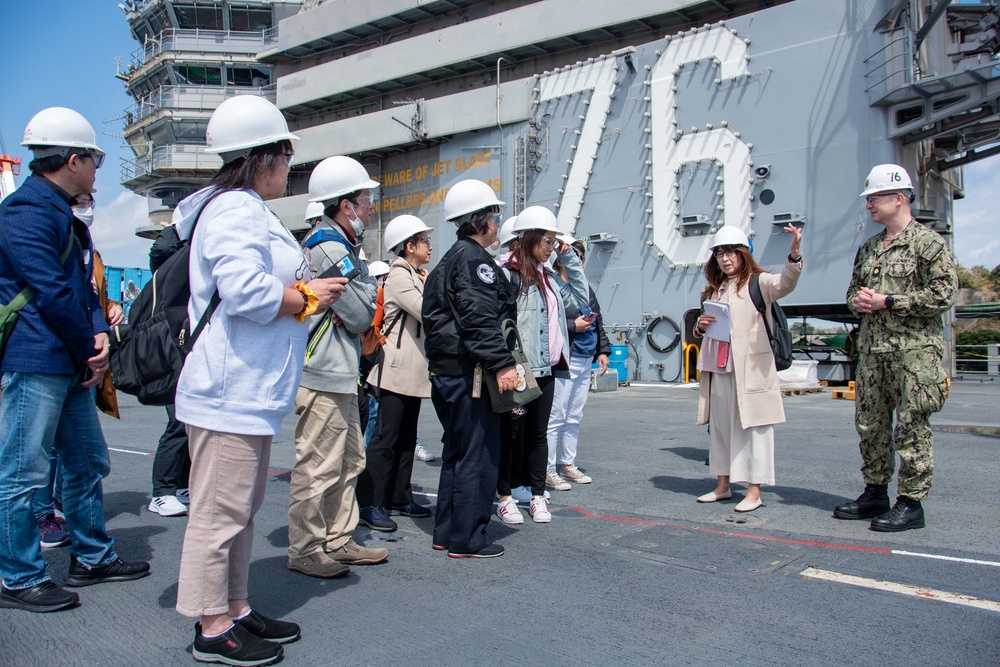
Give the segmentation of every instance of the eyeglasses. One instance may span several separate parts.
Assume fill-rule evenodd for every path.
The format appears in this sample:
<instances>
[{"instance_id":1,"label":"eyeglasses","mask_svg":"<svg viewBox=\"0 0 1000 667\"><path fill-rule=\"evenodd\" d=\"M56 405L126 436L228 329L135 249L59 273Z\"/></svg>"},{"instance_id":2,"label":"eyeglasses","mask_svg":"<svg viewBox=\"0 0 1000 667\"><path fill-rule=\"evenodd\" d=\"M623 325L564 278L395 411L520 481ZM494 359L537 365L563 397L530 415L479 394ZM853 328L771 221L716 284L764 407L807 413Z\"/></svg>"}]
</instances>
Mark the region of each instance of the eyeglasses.
<instances>
[{"instance_id":1,"label":"eyeglasses","mask_svg":"<svg viewBox=\"0 0 1000 667\"><path fill-rule=\"evenodd\" d=\"M100 169L104 161L105 155L104 153L99 153L95 151L82 151L76 154L81 158L90 158L94 163L96 169Z\"/></svg>"},{"instance_id":2,"label":"eyeglasses","mask_svg":"<svg viewBox=\"0 0 1000 667\"><path fill-rule=\"evenodd\" d=\"M714 249L714 255L717 257L721 257L727 255L731 256L735 256L739 254L739 250L740 246L721 246Z\"/></svg>"},{"instance_id":3,"label":"eyeglasses","mask_svg":"<svg viewBox=\"0 0 1000 667\"><path fill-rule=\"evenodd\" d=\"M551 247L555 246L557 242L557 237L543 237L540 242Z\"/></svg>"},{"instance_id":4,"label":"eyeglasses","mask_svg":"<svg viewBox=\"0 0 1000 667\"><path fill-rule=\"evenodd\" d=\"M416 244L423 244L430 245L431 241L430 236L424 235L413 238L413 242Z\"/></svg>"},{"instance_id":5,"label":"eyeglasses","mask_svg":"<svg viewBox=\"0 0 1000 667\"><path fill-rule=\"evenodd\" d=\"M365 195L367 196L358 197L355 203L359 206L367 208L371 208L373 204L374 199L372 195Z\"/></svg>"},{"instance_id":6,"label":"eyeglasses","mask_svg":"<svg viewBox=\"0 0 1000 667\"><path fill-rule=\"evenodd\" d=\"M285 157L287 165L290 166L292 162L294 157L294 153L293 152L289 152L287 153L283 153L284 158Z\"/></svg>"},{"instance_id":7,"label":"eyeglasses","mask_svg":"<svg viewBox=\"0 0 1000 667\"><path fill-rule=\"evenodd\" d=\"M901 193L894 192L890 193L882 193L865 196L866 203L870 204L875 202L878 199L882 197L893 196L893 197Z\"/></svg>"}]
</instances>

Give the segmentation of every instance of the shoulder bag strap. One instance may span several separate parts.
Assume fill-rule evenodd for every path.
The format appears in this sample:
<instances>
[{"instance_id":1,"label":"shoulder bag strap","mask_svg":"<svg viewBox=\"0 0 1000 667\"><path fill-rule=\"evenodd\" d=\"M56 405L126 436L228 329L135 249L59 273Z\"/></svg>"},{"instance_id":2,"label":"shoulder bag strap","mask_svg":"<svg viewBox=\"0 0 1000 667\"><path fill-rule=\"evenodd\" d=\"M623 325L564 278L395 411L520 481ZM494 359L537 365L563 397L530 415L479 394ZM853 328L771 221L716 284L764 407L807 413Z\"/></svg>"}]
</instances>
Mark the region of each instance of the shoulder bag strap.
<instances>
[{"instance_id":1,"label":"shoulder bag strap","mask_svg":"<svg viewBox=\"0 0 1000 667\"><path fill-rule=\"evenodd\" d=\"M19 312L33 297L35 293L30 286L25 286L9 303L7 307L14 312ZM71 224L67 244L60 256L60 265L65 264L71 253L73 246L75 237Z\"/></svg>"},{"instance_id":2,"label":"shoulder bag strap","mask_svg":"<svg viewBox=\"0 0 1000 667\"><path fill-rule=\"evenodd\" d=\"M749 282L749 294L756 308L763 318L766 332L769 340L773 339L771 327L769 325L766 310L766 305L760 290L758 273L753 273Z\"/></svg>"}]
</instances>

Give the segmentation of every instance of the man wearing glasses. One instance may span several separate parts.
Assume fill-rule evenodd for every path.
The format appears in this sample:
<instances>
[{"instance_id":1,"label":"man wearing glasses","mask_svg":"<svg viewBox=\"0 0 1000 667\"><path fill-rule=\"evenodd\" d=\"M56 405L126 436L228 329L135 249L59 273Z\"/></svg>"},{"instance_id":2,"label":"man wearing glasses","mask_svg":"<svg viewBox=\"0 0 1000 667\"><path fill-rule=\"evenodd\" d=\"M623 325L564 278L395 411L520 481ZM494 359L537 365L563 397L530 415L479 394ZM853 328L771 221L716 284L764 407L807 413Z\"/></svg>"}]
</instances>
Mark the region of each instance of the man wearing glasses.
<instances>
[{"instance_id":1,"label":"man wearing glasses","mask_svg":"<svg viewBox=\"0 0 1000 667\"><path fill-rule=\"evenodd\" d=\"M64 590L52 581L39 548L38 527L31 506L34 493L49 482L49 451L53 446L63 468L63 506L71 541L68 586L137 579L149 575L149 563L121 561L105 528L101 480L110 472L110 458L97 415L94 390L108 371L108 327L91 279L94 253L87 225L74 217L72 206L93 191L96 174L104 159L92 127L78 112L55 106L37 113L26 128L22 145L32 149L31 176L0 205L0 303L27 300L2 349L0 421L0 549L0 606L45 613L74 607L79 601L78 594Z\"/></svg>"},{"instance_id":2,"label":"man wearing glasses","mask_svg":"<svg viewBox=\"0 0 1000 667\"><path fill-rule=\"evenodd\" d=\"M351 537L360 517L356 497L356 480L365 467L364 439L361 431L358 398L360 336L372 323L378 286L359 256L364 231L371 219L374 189L379 186L358 161L346 156L331 156L318 164L309 178L309 201L321 203L325 214L303 243L315 274L320 275L346 260L361 271L350 281L344 294L329 310L310 316L305 365L295 403L299 419L295 430L296 458L290 481L288 569L314 577L329 578L346 575L350 564L375 564L389 558L385 548L370 549L360 546Z\"/></svg>"},{"instance_id":3,"label":"man wearing glasses","mask_svg":"<svg viewBox=\"0 0 1000 667\"><path fill-rule=\"evenodd\" d=\"M952 307L957 291L957 275L951 251L941 236L913 220L910 206L914 198L909 174L899 165L886 164L872 168L862 193L873 222L886 228L859 248L847 294L848 306L861 320L858 348L860 356L857 369L856 423L863 461L862 472L866 487L861 497L833 509L836 519L871 519L871 530L890 532L924 528L925 520L921 502L931 487L933 467L930 415L943 407L947 388L945 372L941 364L944 343L942 313ZM887 488L894 470L895 454L900 458L897 503L890 509Z\"/></svg>"}]
</instances>

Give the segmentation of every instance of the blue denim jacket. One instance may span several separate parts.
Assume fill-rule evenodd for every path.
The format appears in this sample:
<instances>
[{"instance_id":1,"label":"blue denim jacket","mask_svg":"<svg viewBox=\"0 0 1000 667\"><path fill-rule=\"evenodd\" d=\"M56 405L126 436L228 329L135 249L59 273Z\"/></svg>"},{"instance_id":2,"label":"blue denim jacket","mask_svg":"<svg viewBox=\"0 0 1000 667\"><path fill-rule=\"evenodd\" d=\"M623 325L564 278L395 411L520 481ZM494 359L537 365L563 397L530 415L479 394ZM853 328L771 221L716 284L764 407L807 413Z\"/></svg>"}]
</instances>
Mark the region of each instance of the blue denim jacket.
<instances>
[{"instance_id":1,"label":"blue denim jacket","mask_svg":"<svg viewBox=\"0 0 1000 667\"><path fill-rule=\"evenodd\" d=\"M544 297L536 285L532 285L526 292L517 297L517 325L525 353L535 377L544 377L552 374L553 370L549 363L549 354L548 315ZM551 284L559 288L556 294L560 312L558 319L563 339L562 355L568 365L570 357L569 338L566 319L564 312L567 306L578 308L589 306L589 286L581 263L576 253L571 247L558 255L570 282L565 282L549 266L545 265L546 274Z\"/></svg>"}]
</instances>

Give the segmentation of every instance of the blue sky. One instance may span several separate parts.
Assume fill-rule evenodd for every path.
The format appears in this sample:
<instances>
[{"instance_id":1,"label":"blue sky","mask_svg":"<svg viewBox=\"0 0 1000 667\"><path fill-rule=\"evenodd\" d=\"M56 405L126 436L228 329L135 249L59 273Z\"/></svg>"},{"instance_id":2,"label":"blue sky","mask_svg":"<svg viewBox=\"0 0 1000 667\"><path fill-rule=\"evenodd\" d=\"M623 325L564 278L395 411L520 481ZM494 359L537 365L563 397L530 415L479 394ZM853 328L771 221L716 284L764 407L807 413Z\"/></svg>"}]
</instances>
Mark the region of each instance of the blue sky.
<instances>
[{"instance_id":1,"label":"blue sky","mask_svg":"<svg viewBox=\"0 0 1000 667\"><path fill-rule=\"evenodd\" d=\"M121 156L131 156L131 151L122 147L121 140L103 133L121 135L122 121L102 122L120 117L131 101L120 81L114 78L117 56L126 65L138 44L132 39L116 0L48 0L44 2L0 0L0 66L3 72L5 93L0 104L0 130L7 152L22 158L23 166L19 184L26 174L30 154L19 145L25 125L36 112L48 106L65 106L78 110L91 122L108 157L97 178L97 207L93 232L96 244L109 265L147 267L149 241L133 236L135 228L147 224L145 199L128 192L119 184ZM997 223L996 193L1000 192L1000 158L992 158L965 168L966 198L955 203L956 222L955 243L957 259L967 265L983 264L991 269L1000 263L1000 227Z\"/></svg>"}]
</instances>

